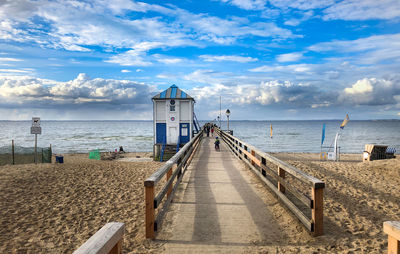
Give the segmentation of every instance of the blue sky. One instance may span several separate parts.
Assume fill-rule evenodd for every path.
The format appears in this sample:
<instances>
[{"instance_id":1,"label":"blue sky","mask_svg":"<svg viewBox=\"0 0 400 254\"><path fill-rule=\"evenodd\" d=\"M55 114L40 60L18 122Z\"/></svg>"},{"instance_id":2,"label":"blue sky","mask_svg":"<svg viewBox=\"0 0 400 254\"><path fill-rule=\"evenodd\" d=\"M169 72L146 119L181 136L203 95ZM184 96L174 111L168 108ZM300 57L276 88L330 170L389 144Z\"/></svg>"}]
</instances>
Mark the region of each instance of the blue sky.
<instances>
[{"instance_id":1,"label":"blue sky","mask_svg":"<svg viewBox=\"0 0 400 254\"><path fill-rule=\"evenodd\" d=\"M41 115L42 119L66 120L83 119L136 120L152 118L151 97L174 83L196 99L195 110L200 119L215 119L219 113L219 97L222 96L222 110L231 109L231 119L275 120L280 119L341 119L348 113L351 119L400 119L400 2L396 0L291 0L133 1L128 0L56 1L0 0L0 119L21 120Z\"/></svg>"}]
</instances>

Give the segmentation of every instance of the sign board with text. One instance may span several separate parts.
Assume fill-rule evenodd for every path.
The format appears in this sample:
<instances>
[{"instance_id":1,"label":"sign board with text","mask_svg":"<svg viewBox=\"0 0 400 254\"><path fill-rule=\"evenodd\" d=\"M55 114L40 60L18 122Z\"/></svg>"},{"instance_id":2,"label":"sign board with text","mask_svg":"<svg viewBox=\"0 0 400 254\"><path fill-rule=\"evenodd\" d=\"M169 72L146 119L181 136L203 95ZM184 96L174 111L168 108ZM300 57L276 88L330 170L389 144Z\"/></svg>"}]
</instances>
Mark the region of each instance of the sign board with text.
<instances>
[{"instance_id":1,"label":"sign board with text","mask_svg":"<svg viewBox=\"0 0 400 254\"><path fill-rule=\"evenodd\" d=\"M41 134L40 118L38 117L32 117L32 123L31 130L31 134Z\"/></svg>"}]
</instances>

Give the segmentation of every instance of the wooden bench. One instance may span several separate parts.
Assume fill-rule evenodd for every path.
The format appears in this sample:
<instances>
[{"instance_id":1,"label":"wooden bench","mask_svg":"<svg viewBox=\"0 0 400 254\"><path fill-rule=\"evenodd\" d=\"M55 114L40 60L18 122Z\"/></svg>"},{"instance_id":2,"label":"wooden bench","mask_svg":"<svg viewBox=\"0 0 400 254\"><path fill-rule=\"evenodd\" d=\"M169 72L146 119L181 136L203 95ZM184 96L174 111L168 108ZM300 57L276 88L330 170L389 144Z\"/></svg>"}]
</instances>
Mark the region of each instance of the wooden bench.
<instances>
[{"instance_id":1,"label":"wooden bench","mask_svg":"<svg viewBox=\"0 0 400 254\"><path fill-rule=\"evenodd\" d=\"M391 254L400 254L400 221L387 221L383 223L383 230L387 235L388 233L388 253Z\"/></svg>"},{"instance_id":2,"label":"wooden bench","mask_svg":"<svg viewBox=\"0 0 400 254\"><path fill-rule=\"evenodd\" d=\"M122 254L122 245L125 228L125 224L118 222L110 222L105 225L99 230L82 245L75 251L74 250L73 254Z\"/></svg>"}]
</instances>

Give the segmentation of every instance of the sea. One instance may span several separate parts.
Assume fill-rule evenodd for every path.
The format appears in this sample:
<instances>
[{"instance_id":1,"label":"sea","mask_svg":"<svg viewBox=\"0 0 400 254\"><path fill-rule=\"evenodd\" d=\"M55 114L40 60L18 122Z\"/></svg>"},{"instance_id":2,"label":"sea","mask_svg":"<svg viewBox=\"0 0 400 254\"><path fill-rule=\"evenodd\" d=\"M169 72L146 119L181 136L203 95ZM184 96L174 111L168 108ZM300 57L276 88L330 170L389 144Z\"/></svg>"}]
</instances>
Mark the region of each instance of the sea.
<instances>
[{"instance_id":1,"label":"sea","mask_svg":"<svg viewBox=\"0 0 400 254\"><path fill-rule=\"evenodd\" d=\"M363 153L365 144L373 144L386 145L396 149L396 153L400 153L400 120L368 120L362 121L350 120L344 129L340 129L341 120L316 121L229 121L229 128L236 137L266 152L320 153L321 149L322 133L322 125L326 125L324 141L322 147L323 151L327 151L328 147L333 146L333 142L337 133L339 133L338 145L342 153ZM51 143L54 154L69 153L86 153L97 148L101 151L113 151L121 146L128 152L151 152L153 148L153 121L41 121L42 134L38 136L38 147L48 147ZM10 151L12 139L17 149L34 146L35 135L30 134L31 121L0 121L0 153L6 153ZM221 122L221 128L227 130L227 122ZM199 121L202 126L206 121ZM270 129L271 125L273 130L272 137Z\"/></svg>"}]
</instances>

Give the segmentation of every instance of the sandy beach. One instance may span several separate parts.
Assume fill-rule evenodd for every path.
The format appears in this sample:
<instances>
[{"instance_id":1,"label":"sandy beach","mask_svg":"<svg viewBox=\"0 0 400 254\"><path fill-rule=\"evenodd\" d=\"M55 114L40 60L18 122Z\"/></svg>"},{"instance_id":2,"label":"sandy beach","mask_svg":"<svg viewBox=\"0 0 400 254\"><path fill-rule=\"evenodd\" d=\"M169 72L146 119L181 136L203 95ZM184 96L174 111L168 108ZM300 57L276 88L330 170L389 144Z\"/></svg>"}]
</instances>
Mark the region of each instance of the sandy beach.
<instances>
[{"instance_id":1,"label":"sandy beach","mask_svg":"<svg viewBox=\"0 0 400 254\"><path fill-rule=\"evenodd\" d=\"M76 249L107 222L117 221L126 223L126 232L124 242L124 253L135 253L158 252L163 250L162 243L147 241L144 237L144 207L143 180L163 164L159 162L130 160L124 161L99 161L89 160L87 154L71 154L64 157L65 164L44 164L6 165L0 167L0 190L2 194L0 198L0 253L69 253ZM387 246L387 236L383 234L382 223L387 220L400 220L400 158L362 163L360 155L344 155L343 162L318 161L315 154L276 154L300 169L325 181L326 185L324 210L325 228L325 235L314 239L291 214L277 202L273 195L260 182L254 181L266 203L273 204L273 215L277 218L287 237L274 246L262 242L254 243L253 250L259 252L267 251L293 253L327 252L334 253L382 253ZM143 153L126 155L132 158L147 158L151 155Z\"/></svg>"},{"instance_id":2,"label":"sandy beach","mask_svg":"<svg viewBox=\"0 0 400 254\"><path fill-rule=\"evenodd\" d=\"M144 229L143 225L144 217L144 204L143 183L144 179L153 173L162 163L152 161L138 162L98 161L88 159L88 154L70 154L64 156L64 164L42 164L8 165L0 167L0 190L2 194L0 198L0 253L71 253L76 249L107 222L116 221L126 223L126 229L124 247L125 252L147 252L151 250L144 238ZM149 158L149 153L137 153L124 155L136 159L137 155L143 158Z\"/></svg>"}]
</instances>

